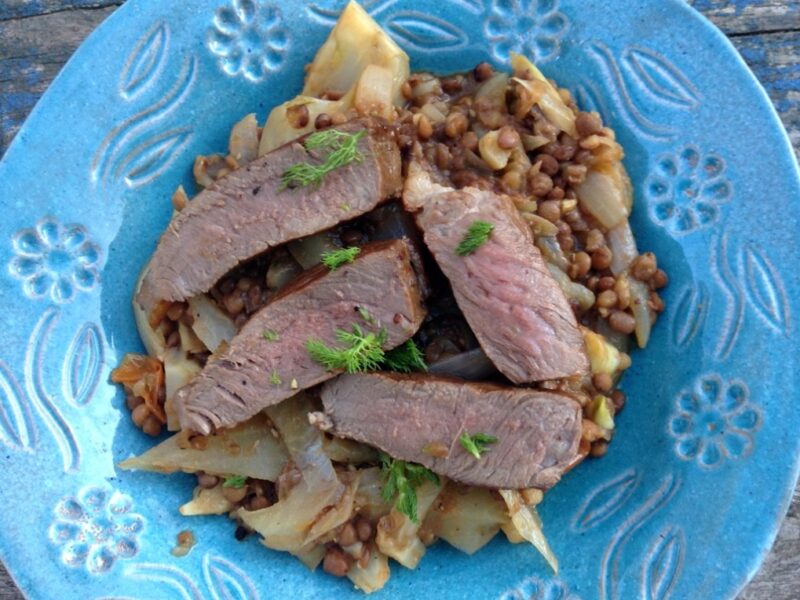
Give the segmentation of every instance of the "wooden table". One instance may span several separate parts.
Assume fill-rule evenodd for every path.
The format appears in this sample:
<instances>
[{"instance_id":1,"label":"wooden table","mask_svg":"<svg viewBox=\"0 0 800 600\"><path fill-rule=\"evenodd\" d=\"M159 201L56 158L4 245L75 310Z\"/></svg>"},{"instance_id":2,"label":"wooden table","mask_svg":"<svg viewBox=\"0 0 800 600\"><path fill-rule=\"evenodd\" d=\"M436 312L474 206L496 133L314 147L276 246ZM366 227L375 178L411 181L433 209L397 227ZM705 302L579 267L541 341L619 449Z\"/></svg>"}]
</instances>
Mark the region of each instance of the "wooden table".
<instances>
[{"instance_id":1,"label":"wooden table","mask_svg":"<svg viewBox=\"0 0 800 600\"><path fill-rule=\"evenodd\" d=\"M0 157L37 100L81 41L124 0L0 0ZM713 21L729 36L769 92L785 123L796 150L800 156L800 0L687 0ZM797 600L800 596L800 486L775 545L761 570L739 598L749 600ZM0 600L19 600L22 596L0 565Z\"/></svg>"}]
</instances>

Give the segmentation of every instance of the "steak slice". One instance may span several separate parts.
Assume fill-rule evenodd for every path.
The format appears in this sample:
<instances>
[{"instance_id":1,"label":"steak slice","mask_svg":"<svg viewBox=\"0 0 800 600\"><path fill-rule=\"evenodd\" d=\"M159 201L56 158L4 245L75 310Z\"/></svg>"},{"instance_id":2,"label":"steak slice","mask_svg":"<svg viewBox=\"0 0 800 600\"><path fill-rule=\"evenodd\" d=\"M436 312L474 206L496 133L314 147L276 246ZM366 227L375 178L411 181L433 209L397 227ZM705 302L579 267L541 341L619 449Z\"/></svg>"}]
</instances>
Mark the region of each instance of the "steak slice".
<instances>
[{"instance_id":1,"label":"steak slice","mask_svg":"<svg viewBox=\"0 0 800 600\"><path fill-rule=\"evenodd\" d=\"M208 290L226 273L240 263L285 242L312 234L363 214L373 209L385 198L399 194L402 187L400 153L388 130L376 121L358 120L344 125L338 130L356 132L367 128L370 132L357 143L364 159L333 170L324 177L320 185L281 190L281 176L291 166L301 162L320 163L319 153L307 151L299 140L283 146L232 172L196 196L171 222L160 240L143 279L137 299L148 315L159 301L181 301Z\"/></svg>"},{"instance_id":2,"label":"steak slice","mask_svg":"<svg viewBox=\"0 0 800 600\"><path fill-rule=\"evenodd\" d=\"M376 447L396 458L421 464L439 474L466 484L500 489L547 488L553 486L578 455L582 418L581 407L574 399L556 392L473 383L426 375L403 375L391 373L345 375L324 385L321 394L326 416L318 420L335 435L356 440ZM480 433L496 436L497 440L478 460L466 451L458 440L463 433L473 435ZM436 448L448 451L446 456L434 456L430 453Z\"/></svg>"},{"instance_id":3,"label":"steak slice","mask_svg":"<svg viewBox=\"0 0 800 600\"><path fill-rule=\"evenodd\" d=\"M515 384L548 380L586 374L589 366L583 338L572 310L564 294L549 272L540 252L534 244L532 234L509 197L469 187L458 191L433 183L428 175L413 163L404 194L404 203L409 210L417 210L416 220L424 235L424 240L439 266L450 282L457 302L484 351L499 370ZM471 254L462 257L455 252L471 225L478 220L489 222L494 228L487 241Z\"/></svg>"},{"instance_id":4,"label":"steak slice","mask_svg":"<svg viewBox=\"0 0 800 600\"><path fill-rule=\"evenodd\" d=\"M174 402L181 428L205 434L216 428L232 426L249 418L263 409L335 376L342 371L330 371L311 359L306 348L307 340L314 338L332 346L341 346L336 339L336 329L351 331L355 323L366 332L386 331L385 349L394 348L414 335L425 316L416 275L411 265L408 247L405 242L397 240L365 245L356 261L331 272L324 266L313 268L294 281L269 303L253 315L225 349L212 356L200 374L175 394Z\"/></svg>"}]
</instances>

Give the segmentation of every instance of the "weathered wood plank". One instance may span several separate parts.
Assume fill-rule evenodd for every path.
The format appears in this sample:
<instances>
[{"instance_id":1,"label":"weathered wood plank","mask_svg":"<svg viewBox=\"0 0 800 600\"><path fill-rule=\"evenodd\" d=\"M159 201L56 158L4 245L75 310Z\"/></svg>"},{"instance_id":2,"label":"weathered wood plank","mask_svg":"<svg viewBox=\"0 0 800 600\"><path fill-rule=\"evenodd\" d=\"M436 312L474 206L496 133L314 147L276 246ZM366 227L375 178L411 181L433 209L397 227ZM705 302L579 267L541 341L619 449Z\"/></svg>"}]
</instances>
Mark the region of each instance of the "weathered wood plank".
<instances>
[{"instance_id":1,"label":"weathered wood plank","mask_svg":"<svg viewBox=\"0 0 800 600\"><path fill-rule=\"evenodd\" d=\"M0 21L0 157L29 112L82 40L113 11L114 6L98 9L79 9L42 15L29 18Z\"/></svg>"},{"instance_id":2,"label":"weathered wood plank","mask_svg":"<svg viewBox=\"0 0 800 600\"><path fill-rule=\"evenodd\" d=\"M794 32L739 36L732 38L733 43L769 93L788 131L796 152L800 157L800 31Z\"/></svg>"},{"instance_id":3,"label":"weathered wood plank","mask_svg":"<svg viewBox=\"0 0 800 600\"><path fill-rule=\"evenodd\" d=\"M0 156L30 110L64 63L83 39L123 0L0 0ZM733 38L734 43L761 81L765 84L789 131L796 149L800 152L800 0L688 0ZM800 488L797 489L792 506L779 534L775 547L758 575L742 594L739 600L796 600L800 586ZM23 600L4 570L0 565L0 600Z\"/></svg>"},{"instance_id":4,"label":"weathered wood plank","mask_svg":"<svg viewBox=\"0 0 800 600\"><path fill-rule=\"evenodd\" d=\"M24 18L68 10L83 8L84 9L97 8L120 5L124 0L0 0L0 21L18 18Z\"/></svg>"},{"instance_id":5,"label":"weathered wood plank","mask_svg":"<svg viewBox=\"0 0 800 600\"><path fill-rule=\"evenodd\" d=\"M769 555L759 572L740 596L738 600L796 600L800 594L800 486L795 492L793 503L782 526L778 538Z\"/></svg>"},{"instance_id":6,"label":"weathered wood plank","mask_svg":"<svg viewBox=\"0 0 800 600\"><path fill-rule=\"evenodd\" d=\"M800 29L800 0L688 0L692 5L728 34L734 34L791 30Z\"/></svg>"}]
</instances>

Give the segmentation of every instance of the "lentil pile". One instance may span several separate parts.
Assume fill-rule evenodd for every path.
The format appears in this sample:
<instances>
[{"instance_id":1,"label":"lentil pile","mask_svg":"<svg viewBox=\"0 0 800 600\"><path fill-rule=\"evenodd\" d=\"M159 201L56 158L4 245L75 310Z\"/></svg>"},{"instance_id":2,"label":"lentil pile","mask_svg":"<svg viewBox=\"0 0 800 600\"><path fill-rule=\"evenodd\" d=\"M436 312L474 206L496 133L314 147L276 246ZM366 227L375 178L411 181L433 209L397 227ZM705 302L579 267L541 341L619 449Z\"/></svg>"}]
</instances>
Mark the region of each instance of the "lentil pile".
<instances>
[{"instance_id":1,"label":"lentil pile","mask_svg":"<svg viewBox=\"0 0 800 600\"><path fill-rule=\"evenodd\" d=\"M617 415L625 406L625 394L616 387L621 374L631 363L626 351L637 324L634 309L643 302L653 322L665 307L658 291L668 284L668 275L658 267L657 257L649 252L637 256L622 277L613 273L614 256L608 230L583 208L577 192L590 170L621 160L623 151L597 113L581 112L567 90L555 87L560 97L574 113L576 136L572 137L555 126L535 103L538 82L528 73L505 74L496 72L488 63L481 63L469 72L440 77L424 73L412 74L401 89L406 102L395 122L396 139L406 159L423 158L458 188L470 186L497 191L513 198L518 209L530 225L539 249L559 275L575 285L568 297L580 324L609 338L621 352L618 373L598 373L580 385L586 400L582 454L597 457L605 454L612 432L597 425L598 397L606 404L603 414ZM418 236L411 221L399 206L391 204L353 221L271 252L238 266L208 292L220 309L239 327L293 277L318 262L321 252L389 237ZM416 337L429 364L477 348L477 343L435 266L429 260L424 267L433 272L430 316ZM146 403L141 394L129 390L127 400L135 424L151 435L157 435L165 423L163 377L160 381L150 378L148 395L156 399ZM198 156L193 169L198 186L205 187L247 162L247 152L235 147L233 136L229 155ZM152 323L172 348L181 344L180 324L190 327L193 319L184 302L162 306ZM314 119L317 130L337 126L355 115L322 115ZM181 187L172 198L177 211L189 201ZM308 114L298 111L290 121L299 128L308 125ZM574 394L575 383L546 382L543 387L569 386ZM206 363L208 351L191 354L201 365ZM326 93L327 98L336 100L337 92ZM639 283L638 297L631 287Z\"/></svg>"}]
</instances>

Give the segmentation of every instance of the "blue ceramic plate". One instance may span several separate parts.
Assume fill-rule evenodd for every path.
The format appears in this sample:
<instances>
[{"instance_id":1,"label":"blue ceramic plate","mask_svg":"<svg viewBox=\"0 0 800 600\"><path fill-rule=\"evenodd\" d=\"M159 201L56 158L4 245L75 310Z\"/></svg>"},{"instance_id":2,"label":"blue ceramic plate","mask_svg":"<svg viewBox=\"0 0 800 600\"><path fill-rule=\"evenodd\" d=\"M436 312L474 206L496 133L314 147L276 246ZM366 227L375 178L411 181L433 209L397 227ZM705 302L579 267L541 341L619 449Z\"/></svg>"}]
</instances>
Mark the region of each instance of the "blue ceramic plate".
<instances>
[{"instance_id":1,"label":"blue ceramic plate","mask_svg":"<svg viewBox=\"0 0 800 600\"><path fill-rule=\"evenodd\" d=\"M787 507L798 474L800 283L798 279L798 173L790 145L765 93L722 35L680 0L469 0L368 0L365 6L411 55L414 69L464 70L485 59L504 67L512 50L535 57L547 74L573 90L584 109L598 109L619 134L637 193L633 222L642 249L656 251L673 280L665 295L668 307L646 352L638 352L624 386L631 400L618 420L619 432L606 459L584 463L547 497L542 512L549 538L563 566L556 578L531 548L496 540L472 558L441 544L430 550L415 573L397 567L381 597L584 599L732 598L759 567ZM107 380L123 353L141 348L129 307L135 279L171 215L169 197L179 182L189 185L193 156L225 149L231 124L254 109L262 121L270 108L299 91L304 66L324 39L343 2L254 0L128 1L77 52L34 111L0 165L0 252L4 342L0 351L0 452L5 479L0 523L1 554L22 589L32 598L281 598L362 597L345 581L309 572L294 558L265 549L254 538L238 543L226 518L181 518L176 509L191 494L191 477L120 472L114 464L153 443L131 425L120 391ZM190 526L200 542L185 559L170 555L177 532Z\"/></svg>"}]
</instances>

